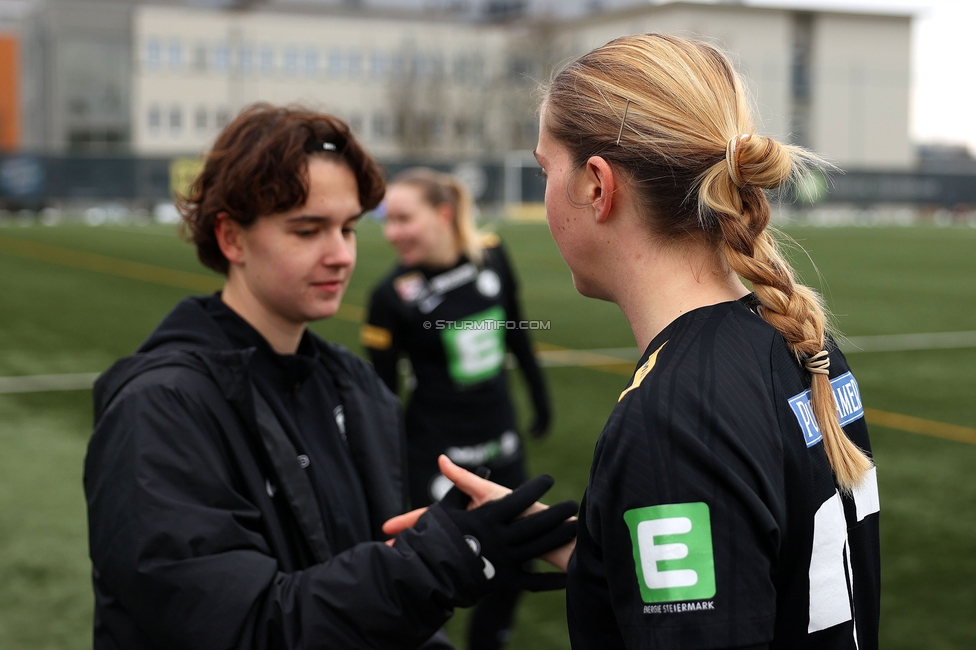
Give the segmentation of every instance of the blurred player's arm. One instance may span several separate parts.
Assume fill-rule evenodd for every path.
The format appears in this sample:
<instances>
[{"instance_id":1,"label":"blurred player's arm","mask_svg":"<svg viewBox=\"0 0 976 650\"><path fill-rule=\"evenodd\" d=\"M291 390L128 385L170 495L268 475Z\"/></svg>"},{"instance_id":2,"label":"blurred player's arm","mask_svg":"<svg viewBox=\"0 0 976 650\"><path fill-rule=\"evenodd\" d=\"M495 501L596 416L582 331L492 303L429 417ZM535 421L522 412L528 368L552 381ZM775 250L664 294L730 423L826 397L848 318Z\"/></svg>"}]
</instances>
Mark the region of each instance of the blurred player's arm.
<instances>
[{"instance_id":1,"label":"blurred player's arm","mask_svg":"<svg viewBox=\"0 0 976 650\"><path fill-rule=\"evenodd\" d=\"M506 329L506 344L517 360L522 373L528 385L535 413L535 418L530 428L531 435L535 438L542 438L548 434L551 422L551 407L544 377L533 351L527 329L518 328ZM523 320L518 294L518 286L514 273L502 247L498 246L490 252L498 259L504 285L506 320L519 323Z\"/></svg>"}]
</instances>

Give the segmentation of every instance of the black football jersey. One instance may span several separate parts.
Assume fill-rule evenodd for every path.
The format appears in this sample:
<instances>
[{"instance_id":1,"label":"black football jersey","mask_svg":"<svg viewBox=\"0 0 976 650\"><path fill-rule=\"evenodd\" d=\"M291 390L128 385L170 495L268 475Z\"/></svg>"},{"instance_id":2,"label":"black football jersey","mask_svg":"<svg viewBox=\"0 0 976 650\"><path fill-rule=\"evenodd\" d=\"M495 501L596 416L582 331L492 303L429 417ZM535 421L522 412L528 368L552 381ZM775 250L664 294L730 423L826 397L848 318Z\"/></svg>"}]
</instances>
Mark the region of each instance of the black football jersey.
<instances>
[{"instance_id":1,"label":"black football jersey","mask_svg":"<svg viewBox=\"0 0 976 650\"><path fill-rule=\"evenodd\" d=\"M780 334L753 311L758 302L752 297L706 307L681 315L650 343L598 440L581 512L577 546L568 568L567 609L572 647L577 650L624 648L698 649L747 647L832 650L872 650L878 647L880 568L877 479L874 468L851 495L837 488L810 405L810 374L799 364ZM830 353L830 375L842 427L851 440L871 454L858 385L839 350Z\"/></svg>"},{"instance_id":2,"label":"black football jersey","mask_svg":"<svg viewBox=\"0 0 976 650\"><path fill-rule=\"evenodd\" d=\"M379 376L397 393L397 364L400 356L409 356L416 382L411 395L406 414L409 441L413 452L439 453L451 446L480 456L468 463L458 456L456 463L475 465L486 463L496 454L511 456L520 449L504 368L507 350L515 355L533 393L545 394L541 372L532 353L526 321L522 319L517 298L516 280L501 244L495 236L484 250L484 260L478 266L463 256L453 268L435 270L398 266L374 290L361 339ZM478 444L491 440L500 448L484 449Z\"/></svg>"}]
</instances>

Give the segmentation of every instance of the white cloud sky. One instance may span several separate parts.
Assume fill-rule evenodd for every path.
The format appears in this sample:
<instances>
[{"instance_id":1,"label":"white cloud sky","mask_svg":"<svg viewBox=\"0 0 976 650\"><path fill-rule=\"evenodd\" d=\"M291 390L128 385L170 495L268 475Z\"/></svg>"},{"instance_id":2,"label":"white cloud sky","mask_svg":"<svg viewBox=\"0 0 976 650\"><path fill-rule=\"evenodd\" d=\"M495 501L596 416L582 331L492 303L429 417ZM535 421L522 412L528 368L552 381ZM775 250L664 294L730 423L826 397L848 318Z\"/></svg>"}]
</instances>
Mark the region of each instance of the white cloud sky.
<instances>
[{"instance_id":1,"label":"white cloud sky","mask_svg":"<svg viewBox=\"0 0 976 650\"><path fill-rule=\"evenodd\" d=\"M976 154L976 0L752 0L749 4L822 8L908 11L914 13L913 27L911 136L915 142L965 143Z\"/></svg>"}]
</instances>

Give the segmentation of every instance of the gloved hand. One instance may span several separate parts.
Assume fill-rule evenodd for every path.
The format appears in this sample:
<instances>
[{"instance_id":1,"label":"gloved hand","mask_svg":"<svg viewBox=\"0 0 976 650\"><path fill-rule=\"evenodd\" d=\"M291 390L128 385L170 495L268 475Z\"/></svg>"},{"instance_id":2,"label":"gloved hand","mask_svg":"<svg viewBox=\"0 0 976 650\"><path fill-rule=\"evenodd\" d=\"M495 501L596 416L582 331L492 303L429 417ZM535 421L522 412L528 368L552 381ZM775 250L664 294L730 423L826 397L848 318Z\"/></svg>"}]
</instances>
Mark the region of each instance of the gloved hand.
<instances>
[{"instance_id":1,"label":"gloved hand","mask_svg":"<svg viewBox=\"0 0 976 650\"><path fill-rule=\"evenodd\" d=\"M553 486L552 476L542 475L532 479L505 497L472 510L457 506L458 500L453 496L431 506L430 511L435 516L448 517L460 531L472 552L482 560L485 581L482 585L482 594L498 589L518 589L532 591L541 591L565 588L566 576L562 573L533 573L525 570L523 565L530 560L566 544L576 537L576 521L565 521L578 511L578 503L566 501L522 518L517 518Z\"/></svg>"}]
</instances>

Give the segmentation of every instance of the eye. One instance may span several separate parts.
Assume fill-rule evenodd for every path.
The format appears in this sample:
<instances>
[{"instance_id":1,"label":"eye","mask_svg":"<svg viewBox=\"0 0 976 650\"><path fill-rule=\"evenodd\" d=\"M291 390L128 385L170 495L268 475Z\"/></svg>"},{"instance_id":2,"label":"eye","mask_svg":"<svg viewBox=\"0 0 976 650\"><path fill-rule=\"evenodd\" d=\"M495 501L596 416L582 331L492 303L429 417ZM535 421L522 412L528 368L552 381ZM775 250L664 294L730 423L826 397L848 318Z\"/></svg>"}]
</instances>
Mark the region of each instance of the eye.
<instances>
[{"instance_id":1,"label":"eye","mask_svg":"<svg viewBox=\"0 0 976 650\"><path fill-rule=\"evenodd\" d=\"M313 229L303 229L295 231L296 235L301 238L310 238L314 236L317 231Z\"/></svg>"},{"instance_id":2,"label":"eye","mask_svg":"<svg viewBox=\"0 0 976 650\"><path fill-rule=\"evenodd\" d=\"M545 171L546 170L541 169L537 172L536 177L543 179L545 182L547 179L547 175Z\"/></svg>"}]
</instances>

